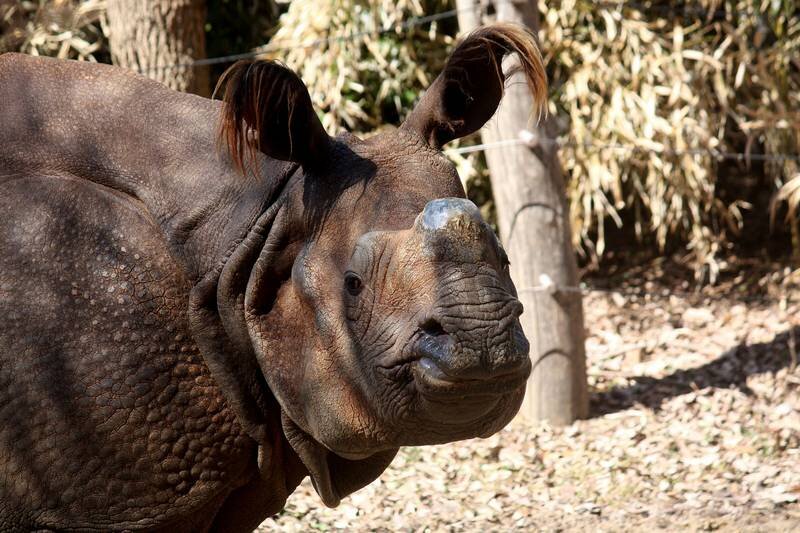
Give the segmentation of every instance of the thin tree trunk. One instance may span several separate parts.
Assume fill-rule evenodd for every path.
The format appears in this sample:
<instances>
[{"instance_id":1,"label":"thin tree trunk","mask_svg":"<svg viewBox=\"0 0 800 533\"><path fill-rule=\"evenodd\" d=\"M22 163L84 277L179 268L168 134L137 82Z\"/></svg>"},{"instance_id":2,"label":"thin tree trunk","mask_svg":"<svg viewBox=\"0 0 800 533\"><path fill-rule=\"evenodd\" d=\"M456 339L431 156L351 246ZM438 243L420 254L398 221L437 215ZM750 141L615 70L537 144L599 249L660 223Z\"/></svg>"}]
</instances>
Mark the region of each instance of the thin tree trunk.
<instances>
[{"instance_id":1,"label":"thin tree trunk","mask_svg":"<svg viewBox=\"0 0 800 533\"><path fill-rule=\"evenodd\" d=\"M501 237L511 260L511 272L526 311L521 317L523 328L531 343L531 356L534 364L521 414L527 420L545 420L554 424L567 424L588 414L582 299L580 292L567 290L548 291L531 289L547 284L548 278L556 287L574 287L578 285L578 275L573 247L562 173L554 143L544 143L530 148L524 145L494 147L485 152L490 172ZM555 134L546 127L535 127L531 120L532 100L524 80L516 76L506 81L506 92L496 115L481 132L484 143L518 137L521 131L528 130L540 138L550 138ZM519 23L538 33L538 10L534 1L489 0L494 6L497 20ZM461 30L470 31L480 20L477 0L457 0Z\"/></svg>"},{"instance_id":2,"label":"thin tree trunk","mask_svg":"<svg viewBox=\"0 0 800 533\"><path fill-rule=\"evenodd\" d=\"M204 0L109 0L107 9L109 25L109 42L112 59L115 64L136 70L174 89L206 96L210 94L208 67L174 66L188 64L196 60L206 58L204 29L206 9Z\"/></svg>"}]
</instances>

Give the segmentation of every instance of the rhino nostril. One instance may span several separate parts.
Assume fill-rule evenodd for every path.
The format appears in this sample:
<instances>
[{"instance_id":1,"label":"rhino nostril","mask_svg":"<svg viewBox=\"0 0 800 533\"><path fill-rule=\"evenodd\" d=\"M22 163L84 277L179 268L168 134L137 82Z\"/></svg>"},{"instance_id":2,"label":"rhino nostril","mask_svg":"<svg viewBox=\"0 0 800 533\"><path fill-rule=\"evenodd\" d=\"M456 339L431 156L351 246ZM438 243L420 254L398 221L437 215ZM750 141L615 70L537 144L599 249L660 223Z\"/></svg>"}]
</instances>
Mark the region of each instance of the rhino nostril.
<instances>
[{"instance_id":1,"label":"rhino nostril","mask_svg":"<svg viewBox=\"0 0 800 533\"><path fill-rule=\"evenodd\" d=\"M434 318L430 317L421 322L419 328L426 334L435 337L437 336L446 335L446 332L439 321Z\"/></svg>"},{"instance_id":2,"label":"rhino nostril","mask_svg":"<svg viewBox=\"0 0 800 533\"><path fill-rule=\"evenodd\" d=\"M429 360L425 364L429 369L435 367L440 369L440 372L448 373L454 363L453 356L455 341L444 329L439 321L431 316L419 323L419 330L421 334L417 338L415 345L415 352L420 361Z\"/></svg>"}]
</instances>

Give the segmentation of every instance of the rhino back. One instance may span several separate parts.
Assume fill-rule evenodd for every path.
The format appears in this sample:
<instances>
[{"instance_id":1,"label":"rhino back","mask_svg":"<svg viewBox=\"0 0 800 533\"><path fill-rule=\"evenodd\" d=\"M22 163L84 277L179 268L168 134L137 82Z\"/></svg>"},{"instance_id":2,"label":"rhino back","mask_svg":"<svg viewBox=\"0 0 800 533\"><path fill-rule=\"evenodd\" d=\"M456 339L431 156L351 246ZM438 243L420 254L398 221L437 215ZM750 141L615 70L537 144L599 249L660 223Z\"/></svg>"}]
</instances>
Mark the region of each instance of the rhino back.
<instances>
[{"instance_id":1,"label":"rhino back","mask_svg":"<svg viewBox=\"0 0 800 533\"><path fill-rule=\"evenodd\" d=\"M138 201L105 187L66 175L17 173L0 186L0 310L0 530L51 528L136 528L162 525L181 519L171 529L195 529L187 515L206 522L244 471L252 450L208 372L188 330L186 307L190 283L147 209Z\"/></svg>"},{"instance_id":2,"label":"rhino back","mask_svg":"<svg viewBox=\"0 0 800 533\"><path fill-rule=\"evenodd\" d=\"M0 102L0 115L5 127L0 130L0 163L8 169L55 169L105 184L141 198L172 188L183 191L198 186L195 182L199 174L219 174L225 163L218 158L215 149L215 119L219 104L207 99L176 92L128 70L106 65L33 57L20 54L0 55L0 88L5 96Z\"/></svg>"},{"instance_id":3,"label":"rhino back","mask_svg":"<svg viewBox=\"0 0 800 533\"><path fill-rule=\"evenodd\" d=\"M241 238L272 199L274 190L294 168L292 164L261 157L261 179L246 179L231 166L230 157L219 148L216 137L220 103L194 95L179 93L133 72L113 66L26 56L18 54L0 55L0 130L0 183L15 178L16 173L69 175L119 191L139 201L163 234L172 254L180 261L193 281L217 266L235 241Z\"/></svg>"}]
</instances>

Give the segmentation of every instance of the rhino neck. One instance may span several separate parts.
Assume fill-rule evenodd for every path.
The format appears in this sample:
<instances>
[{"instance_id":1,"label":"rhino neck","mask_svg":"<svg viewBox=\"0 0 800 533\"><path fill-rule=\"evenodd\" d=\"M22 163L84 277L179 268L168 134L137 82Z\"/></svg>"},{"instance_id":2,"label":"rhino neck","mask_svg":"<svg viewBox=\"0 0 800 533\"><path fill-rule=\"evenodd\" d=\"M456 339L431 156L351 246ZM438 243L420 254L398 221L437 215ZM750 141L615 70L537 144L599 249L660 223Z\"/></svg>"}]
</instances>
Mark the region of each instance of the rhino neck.
<instances>
[{"instance_id":1,"label":"rhino neck","mask_svg":"<svg viewBox=\"0 0 800 533\"><path fill-rule=\"evenodd\" d=\"M143 77L111 66L38 58L9 54L0 59L0 87L3 93L12 97L0 100L0 123L13 126L0 129L0 182L20 177L63 176L93 182L124 194L160 226L175 255L183 261L190 276L197 280L220 262L235 243L243 236L269 204L295 167L285 162L262 158L259 179L239 175L232 167L226 155L219 152L216 141L216 126L221 104L204 98L178 93Z\"/></svg>"}]
</instances>

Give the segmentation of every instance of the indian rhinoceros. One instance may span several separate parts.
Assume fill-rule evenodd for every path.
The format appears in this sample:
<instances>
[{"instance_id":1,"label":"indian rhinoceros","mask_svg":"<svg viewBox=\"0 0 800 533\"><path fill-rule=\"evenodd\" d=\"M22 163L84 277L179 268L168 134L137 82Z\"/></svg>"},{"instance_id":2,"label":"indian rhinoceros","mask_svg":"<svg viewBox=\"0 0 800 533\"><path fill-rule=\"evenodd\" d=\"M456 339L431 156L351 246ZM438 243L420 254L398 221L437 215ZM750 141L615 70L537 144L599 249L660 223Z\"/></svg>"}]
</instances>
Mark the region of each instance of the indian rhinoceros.
<instances>
[{"instance_id":1,"label":"indian rhinoceros","mask_svg":"<svg viewBox=\"0 0 800 533\"><path fill-rule=\"evenodd\" d=\"M500 243L465 193L455 169L441 151L443 144L478 130L494 113L503 94L502 58L515 53L538 107L547 88L541 58L531 34L512 25L493 25L472 33L457 46L440 74L399 128L364 139L345 133L329 138L316 114L304 84L290 69L269 61L238 62L225 75L222 101L181 94L122 68L9 54L0 57L0 530L80 530L249 531L281 508L302 479L309 475L323 502L330 506L374 480L389 465L400 446L432 444L494 434L519 410L531 364L518 317L522 312Z\"/></svg>"}]
</instances>

